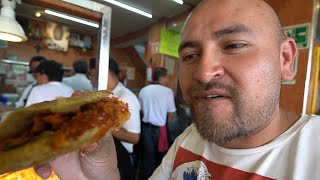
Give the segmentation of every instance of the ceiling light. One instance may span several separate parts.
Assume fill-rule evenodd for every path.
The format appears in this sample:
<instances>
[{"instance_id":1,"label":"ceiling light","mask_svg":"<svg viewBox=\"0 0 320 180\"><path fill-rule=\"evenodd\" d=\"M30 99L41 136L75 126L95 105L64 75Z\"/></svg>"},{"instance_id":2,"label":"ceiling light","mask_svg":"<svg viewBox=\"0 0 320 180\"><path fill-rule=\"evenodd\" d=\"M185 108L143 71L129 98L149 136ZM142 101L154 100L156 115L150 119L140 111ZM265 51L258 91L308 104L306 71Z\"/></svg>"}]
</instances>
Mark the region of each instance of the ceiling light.
<instances>
[{"instance_id":1,"label":"ceiling light","mask_svg":"<svg viewBox=\"0 0 320 180\"><path fill-rule=\"evenodd\" d=\"M183 0L172 0L180 4L183 4Z\"/></svg>"},{"instance_id":2,"label":"ceiling light","mask_svg":"<svg viewBox=\"0 0 320 180\"><path fill-rule=\"evenodd\" d=\"M41 15L41 13L40 12L36 12L35 15L36 17L40 17Z\"/></svg>"},{"instance_id":3,"label":"ceiling light","mask_svg":"<svg viewBox=\"0 0 320 180\"><path fill-rule=\"evenodd\" d=\"M48 14L62 18L76 22L90 26L97 28L99 27L99 24L95 22L90 21L83 19L78 18L62 13L50 10L45 10L44 12Z\"/></svg>"},{"instance_id":4,"label":"ceiling light","mask_svg":"<svg viewBox=\"0 0 320 180\"><path fill-rule=\"evenodd\" d=\"M113 0L102 0L104 1L120 7L134 12L147 17L150 18L152 18L152 14L148 13L133 7L127 5L117 1Z\"/></svg>"},{"instance_id":5,"label":"ceiling light","mask_svg":"<svg viewBox=\"0 0 320 180\"><path fill-rule=\"evenodd\" d=\"M16 0L1 0L1 4L2 6L0 16L0 39L3 40L7 41L16 42L26 41L28 39L27 38L22 28L15 18L15 13L14 11L16 3ZM21 3L21 0L17 0L18 3Z\"/></svg>"}]
</instances>

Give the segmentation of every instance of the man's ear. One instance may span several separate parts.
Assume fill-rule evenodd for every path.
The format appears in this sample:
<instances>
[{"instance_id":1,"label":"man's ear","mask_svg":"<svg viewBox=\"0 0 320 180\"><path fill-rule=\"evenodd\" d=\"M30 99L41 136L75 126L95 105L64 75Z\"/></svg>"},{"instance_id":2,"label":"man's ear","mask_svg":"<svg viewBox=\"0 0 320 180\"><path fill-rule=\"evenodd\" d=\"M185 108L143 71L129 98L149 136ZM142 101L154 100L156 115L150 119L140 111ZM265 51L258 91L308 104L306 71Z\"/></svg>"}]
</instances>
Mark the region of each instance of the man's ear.
<instances>
[{"instance_id":1,"label":"man's ear","mask_svg":"<svg viewBox=\"0 0 320 180\"><path fill-rule=\"evenodd\" d=\"M295 75L294 68L294 61L297 54L297 47L295 42L294 39L290 38L286 38L283 42L281 46L281 58L280 56L281 62L281 74L282 80L291 80L293 79Z\"/></svg>"}]
</instances>

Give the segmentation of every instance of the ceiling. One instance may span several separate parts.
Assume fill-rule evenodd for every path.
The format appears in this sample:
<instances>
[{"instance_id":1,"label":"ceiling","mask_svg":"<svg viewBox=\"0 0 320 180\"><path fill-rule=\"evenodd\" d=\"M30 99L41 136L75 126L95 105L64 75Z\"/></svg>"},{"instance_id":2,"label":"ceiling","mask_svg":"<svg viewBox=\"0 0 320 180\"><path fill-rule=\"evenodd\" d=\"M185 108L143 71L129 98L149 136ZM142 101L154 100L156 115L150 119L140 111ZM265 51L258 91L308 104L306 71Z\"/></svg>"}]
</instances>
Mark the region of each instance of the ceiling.
<instances>
[{"instance_id":1,"label":"ceiling","mask_svg":"<svg viewBox=\"0 0 320 180\"><path fill-rule=\"evenodd\" d=\"M171 0L116 0L128 5L129 5L147 12L152 14L153 18L149 18L108 3L101 0L93 0L106 5L112 8L111 31L111 37L112 39L123 36L149 26L157 21L172 17L191 9L201 2L201 0L184 0L184 4L181 5ZM72 28L81 30L86 32L90 34L97 32L97 29L92 27L75 23L71 21L58 18L42 13L42 17L36 19L43 21L52 21L61 23L66 25ZM36 11L44 12L44 9L33 5L27 4L23 2L21 5L17 5L16 12L17 16L22 16L36 18L34 15Z\"/></svg>"},{"instance_id":2,"label":"ceiling","mask_svg":"<svg viewBox=\"0 0 320 180\"><path fill-rule=\"evenodd\" d=\"M137 8L149 13L153 15L153 17L149 18L135 13L113 5L100 0L96 2L104 3L112 8L112 17L111 24L112 22L111 31L111 36L112 38L121 36L126 34L132 32L136 31L144 27L146 27L162 19L168 18L174 16L191 9L201 2L201 0L185 0L183 5L178 4L172 0L130 0L132 1L124 0L117 0L123 3Z\"/></svg>"}]
</instances>

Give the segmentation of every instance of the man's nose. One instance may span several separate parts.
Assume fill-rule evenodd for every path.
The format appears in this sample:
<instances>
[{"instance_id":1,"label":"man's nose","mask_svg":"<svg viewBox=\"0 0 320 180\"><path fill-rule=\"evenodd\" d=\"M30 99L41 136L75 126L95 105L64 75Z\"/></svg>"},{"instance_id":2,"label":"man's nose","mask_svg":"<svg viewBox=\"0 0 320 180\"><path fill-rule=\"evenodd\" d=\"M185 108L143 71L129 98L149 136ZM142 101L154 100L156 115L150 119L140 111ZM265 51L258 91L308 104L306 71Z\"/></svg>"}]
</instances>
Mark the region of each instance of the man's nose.
<instances>
[{"instance_id":1,"label":"man's nose","mask_svg":"<svg viewBox=\"0 0 320 180\"><path fill-rule=\"evenodd\" d=\"M211 58L209 57L202 57L200 61L199 65L194 75L197 80L203 83L207 83L213 80L216 80L220 78L224 75L225 71L223 66L220 62L220 61L216 59L211 56Z\"/></svg>"}]
</instances>

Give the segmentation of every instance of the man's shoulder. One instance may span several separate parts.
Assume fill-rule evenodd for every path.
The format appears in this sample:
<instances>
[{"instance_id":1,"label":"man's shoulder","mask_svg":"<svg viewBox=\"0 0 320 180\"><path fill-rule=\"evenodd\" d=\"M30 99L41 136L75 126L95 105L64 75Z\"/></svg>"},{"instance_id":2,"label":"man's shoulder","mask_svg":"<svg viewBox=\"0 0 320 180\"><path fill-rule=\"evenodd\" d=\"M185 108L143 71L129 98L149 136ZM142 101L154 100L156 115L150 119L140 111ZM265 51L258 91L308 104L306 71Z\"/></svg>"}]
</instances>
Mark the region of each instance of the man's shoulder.
<instances>
[{"instance_id":1,"label":"man's shoulder","mask_svg":"<svg viewBox=\"0 0 320 180\"><path fill-rule=\"evenodd\" d=\"M117 92L114 94L117 96L119 96L119 98L126 99L134 101L136 100L138 103L138 99L137 97L131 90L123 86L124 87L119 88Z\"/></svg>"},{"instance_id":2,"label":"man's shoulder","mask_svg":"<svg viewBox=\"0 0 320 180\"><path fill-rule=\"evenodd\" d=\"M150 85L147 85L140 89L142 90L139 92L144 91L148 89L153 87L153 84L148 84Z\"/></svg>"},{"instance_id":3,"label":"man's shoulder","mask_svg":"<svg viewBox=\"0 0 320 180\"><path fill-rule=\"evenodd\" d=\"M173 91L169 88L163 85L159 84L152 84L148 85L142 88L141 91L146 91L155 90L160 91L171 92Z\"/></svg>"},{"instance_id":4,"label":"man's shoulder","mask_svg":"<svg viewBox=\"0 0 320 180\"><path fill-rule=\"evenodd\" d=\"M28 87L27 85L23 91L24 92L28 92L33 89L36 85L33 83L29 84Z\"/></svg>"},{"instance_id":5,"label":"man's shoulder","mask_svg":"<svg viewBox=\"0 0 320 180\"><path fill-rule=\"evenodd\" d=\"M299 119L300 120L304 119L304 120L308 122L306 123L320 123L320 117L319 115L311 114L302 114Z\"/></svg>"},{"instance_id":6,"label":"man's shoulder","mask_svg":"<svg viewBox=\"0 0 320 180\"><path fill-rule=\"evenodd\" d=\"M310 116L310 119L316 120L320 120L320 115L312 114L307 116Z\"/></svg>"},{"instance_id":7,"label":"man's shoulder","mask_svg":"<svg viewBox=\"0 0 320 180\"><path fill-rule=\"evenodd\" d=\"M39 90L47 88L49 86L47 82L46 84L37 85L33 87L33 92L35 90Z\"/></svg>"},{"instance_id":8,"label":"man's shoulder","mask_svg":"<svg viewBox=\"0 0 320 180\"><path fill-rule=\"evenodd\" d=\"M60 85L62 88L73 90L73 88L72 87L65 84L61 82Z\"/></svg>"},{"instance_id":9,"label":"man's shoulder","mask_svg":"<svg viewBox=\"0 0 320 180\"><path fill-rule=\"evenodd\" d=\"M34 87L34 89L41 91L47 90L54 91L61 89L70 90L70 91L72 90L73 92L73 89L69 86L61 82L50 82L45 84L39 85Z\"/></svg>"},{"instance_id":10,"label":"man's shoulder","mask_svg":"<svg viewBox=\"0 0 320 180\"><path fill-rule=\"evenodd\" d=\"M148 85L140 89L139 94L140 95L145 93L149 91L150 85Z\"/></svg>"},{"instance_id":11,"label":"man's shoulder","mask_svg":"<svg viewBox=\"0 0 320 180\"><path fill-rule=\"evenodd\" d=\"M312 115L302 115L301 119L302 118L308 119L305 121L307 121L306 125L311 125L312 127L318 125L320 125L320 116L318 115L310 114ZM319 132L320 134L320 131Z\"/></svg>"},{"instance_id":12,"label":"man's shoulder","mask_svg":"<svg viewBox=\"0 0 320 180\"><path fill-rule=\"evenodd\" d=\"M63 78L62 82L65 83L69 83L73 81L74 77L72 76L67 77Z\"/></svg>"},{"instance_id":13,"label":"man's shoulder","mask_svg":"<svg viewBox=\"0 0 320 180\"><path fill-rule=\"evenodd\" d=\"M73 76L75 79L88 80L89 80L87 76L86 75L81 73L78 73Z\"/></svg>"}]
</instances>

